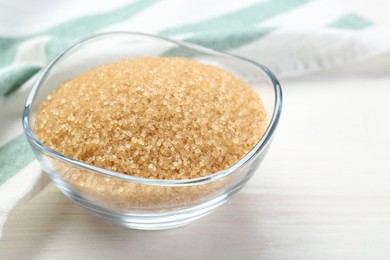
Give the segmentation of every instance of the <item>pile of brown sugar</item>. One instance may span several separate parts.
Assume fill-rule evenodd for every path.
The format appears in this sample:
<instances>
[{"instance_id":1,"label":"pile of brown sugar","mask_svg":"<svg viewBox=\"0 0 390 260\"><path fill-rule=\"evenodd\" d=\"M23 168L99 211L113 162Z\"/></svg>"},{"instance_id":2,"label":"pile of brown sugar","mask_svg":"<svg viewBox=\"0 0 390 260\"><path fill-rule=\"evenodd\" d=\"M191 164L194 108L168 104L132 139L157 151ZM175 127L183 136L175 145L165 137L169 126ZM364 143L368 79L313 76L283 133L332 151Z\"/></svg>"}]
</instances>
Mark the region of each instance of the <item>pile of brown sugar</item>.
<instances>
[{"instance_id":1,"label":"pile of brown sugar","mask_svg":"<svg viewBox=\"0 0 390 260\"><path fill-rule=\"evenodd\" d=\"M166 58L150 57L122 60L109 64L102 65L61 84L57 90L48 96L39 109L35 123L35 133L39 140L49 147L69 157L103 168L139 177L159 179L187 179L205 176L224 169L235 163L254 147L264 133L267 123L267 117L260 98L248 85L228 72L216 67L181 58Z\"/></svg>"}]
</instances>

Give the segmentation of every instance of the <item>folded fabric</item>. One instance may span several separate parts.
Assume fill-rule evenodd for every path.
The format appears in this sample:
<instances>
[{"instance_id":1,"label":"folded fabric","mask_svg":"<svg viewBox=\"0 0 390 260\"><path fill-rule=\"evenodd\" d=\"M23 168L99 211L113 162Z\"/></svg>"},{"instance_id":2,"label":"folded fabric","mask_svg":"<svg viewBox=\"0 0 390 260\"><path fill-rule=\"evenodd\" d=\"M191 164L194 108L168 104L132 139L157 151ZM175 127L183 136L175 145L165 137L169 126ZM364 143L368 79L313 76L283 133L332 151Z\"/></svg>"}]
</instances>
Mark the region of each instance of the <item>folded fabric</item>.
<instances>
[{"instance_id":1,"label":"folded fabric","mask_svg":"<svg viewBox=\"0 0 390 260\"><path fill-rule=\"evenodd\" d=\"M54 56L77 39L95 32L124 30L153 33L197 43L215 49L229 52L249 58L269 67L279 77L294 77L344 64L386 52L390 49L389 36L363 17L346 9L328 5L327 1L290 0L196 1L180 1L176 0L158 1L154 0L126 1L122 0L102 1L78 1L74 0L58 2L46 0L30 1L0 3L0 182L0 234L8 213L19 201L30 196L44 187L46 181L22 133L21 116L25 99L33 81L33 76Z\"/></svg>"}]
</instances>

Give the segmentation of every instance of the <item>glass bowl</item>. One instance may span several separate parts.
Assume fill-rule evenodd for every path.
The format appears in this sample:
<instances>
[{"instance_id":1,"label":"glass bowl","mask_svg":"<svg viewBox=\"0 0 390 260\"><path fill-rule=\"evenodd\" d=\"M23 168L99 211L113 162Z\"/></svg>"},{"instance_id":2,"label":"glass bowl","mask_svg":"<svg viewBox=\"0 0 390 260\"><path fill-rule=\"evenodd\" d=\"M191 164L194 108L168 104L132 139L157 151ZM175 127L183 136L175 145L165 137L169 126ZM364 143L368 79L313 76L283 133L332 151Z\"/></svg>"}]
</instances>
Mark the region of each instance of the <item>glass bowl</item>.
<instances>
[{"instance_id":1,"label":"glass bowl","mask_svg":"<svg viewBox=\"0 0 390 260\"><path fill-rule=\"evenodd\" d=\"M275 76L265 67L247 59L209 49L193 44L181 42L158 36L131 32L111 32L90 36L78 42L55 57L40 73L28 97L23 114L23 125L25 133L34 153L44 170L55 184L67 197L99 216L114 223L131 228L140 229L163 229L184 225L210 213L227 201L244 186L255 172L268 150L280 117L282 102L281 88ZM263 136L253 149L237 162L228 168L201 178L182 180L160 180L135 177L96 167L68 157L46 146L38 140L33 131L36 112L43 100L58 87L60 83L101 64L112 62L125 58L145 57L146 56L165 56L186 57L202 63L214 65L226 70L245 81L257 91L261 93L261 97L268 115L268 126Z\"/></svg>"}]
</instances>

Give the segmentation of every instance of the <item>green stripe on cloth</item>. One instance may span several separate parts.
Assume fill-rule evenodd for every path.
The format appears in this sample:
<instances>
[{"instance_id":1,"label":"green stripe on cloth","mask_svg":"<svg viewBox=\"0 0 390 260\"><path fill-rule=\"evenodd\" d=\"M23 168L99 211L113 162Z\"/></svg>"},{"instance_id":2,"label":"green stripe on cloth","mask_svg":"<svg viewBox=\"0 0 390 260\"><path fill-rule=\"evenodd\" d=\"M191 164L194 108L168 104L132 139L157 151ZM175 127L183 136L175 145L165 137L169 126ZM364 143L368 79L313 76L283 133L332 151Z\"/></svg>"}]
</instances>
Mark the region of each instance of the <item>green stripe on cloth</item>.
<instances>
[{"instance_id":1,"label":"green stripe on cloth","mask_svg":"<svg viewBox=\"0 0 390 260\"><path fill-rule=\"evenodd\" d=\"M186 39L186 41L219 50L225 50L237 48L243 45L254 41L266 35L274 30L274 28L269 28L261 27L263 28L249 29L244 29L234 32L216 32L212 34L206 34L200 33L196 34L196 36ZM169 57L179 56L192 57L197 55L197 53L186 48L176 47L171 49L164 53L164 56L171 56Z\"/></svg>"},{"instance_id":2,"label":"green stripe on cloth","mask_svg":"<svg viewBox=\"0 0 390 260\"><path fill-rule=\"evenodd\" d=\"M101 14L87 16L69 21L38 33L33 34L26 37L12 38L0 37L0 46L1 50L5 50L0 53L0 66L5 66L12 62L12 59L15 54L16 50L15 46L27 39L44 35L49 35L62 38L70 38L74 39L94 32L108 26L128 19L158 1L159 0L140 0L136 2L119 8L113 11Z\"/></svg>"},{"instance_id":3,"label":"green stripe on cloth","mask_svg":"<svg viewBox=\"0 0 390 260\"><path fill-rule=\"evenodd\" d=\"M157 0L140 0L136 2L119 8L113 11L106 13L95 15L87 16L73 20L67 22L60 25L54 27L42 33L47 34L64 38L72 38L84 36L85 34L89 34L103 28L108 26L114 24L124 21L132 17L141 11L153 4L157 2Z\"/></svg>"},{"instance_id":4,"label":"green stripe on cloth","mask_svg":"<svg viewBox=\"0 0 390 260\"><path fill-rule=\"evenodd\" d=\"M208 33L218 31L222 31L227 32L245 28L249 26L253 26L272 17L283 13L309 2L311 0L271 0L258 3L237 11L213 18L201 21L201 22L163 30L160 34L165 35L194 34L199 33Z\"/></svg>"},{"instance_id":5,"label":"green stripe on cloth","mask_svg":"<svg viewBox=\"0 0 390 260\"><path fill-rule=\"evenodd\" d=\"M237 11L216 17L196 23L168 29L161 31L160 34L169 36L174 35L187 34L192 35L185 40L211 48L223 51L239 47L254 41L266 35L277 28L269 28L258 26L258 24L270 18L289 11L310 1L308 0L271 0L264 2L258 3ZM185 55L189 57L194 55L194 53L183 53L189 51L179 47L176 47L163 54L169 56Z\"/></svg>"},{"instance_id":6,"label":"green stripe on cloth","mask_svg":"<svg viewBox=\"0 0 390 260\"><path fill-rule=\"evenodd\" d=\"M33 161L34 157L33 152L32 152L28 143L24 135L20 135L1 147L0 148L0 185L4 183L32 161Z\"/></svg>"},{"instance_id":7,"label":"green stripe on cloth","mask_svg":"<svg viewBox=\"0 0 390 260\"><path fill-rule=\"evenodd\" d=\"M18 67L9 69L4 72L1 73L0 80L0 86L2 86L0 89L0 97L2 96L6 96L8 95L17 89L22 84L35 74L37 72L40 70L40 66L28 65L23 65Z\"/></svg>"},{"instance_id":8,"label":"green stripe on cloth","mask_svg":"<svg viewBox=\"0 0 390 260\"><path fill-rule=\"evenodd\" d=\"M159 0L140 0L136 2L119 8L113 11L101 14L93 15L75 19L56 26L47 30L31 35L27 37L11 38L0 37L0 49L2 50L0 53L0 68L9 65L12 61L17 51L18 47L24 40L44 35L48 35L54 37L46 44L46 54L49 59L66 47L70 45L74 40L87 34L90 34L106 27L129 19L141 11L158 1ZM12 86L5 84L0 84L0 96L11 92L8 90L15 90L18 86ZM0 82L6 82L6 80L1 78L10 76L0 74ZM26 76L23 76L24 81L19 81L20 85L29 78L26 73Z\"/></svg>"},{"instance_id":9,"label":"green stripe on cloth","mask_svg":"<svg viewBox=\"0 0 390 260\"><path fill-rule=\"evenodd\" d=\"M7 65L11 63L20 44L24 39L25 38L12 38L0 37L0 51L1 49L0 56L0 67Z\"/></svg>"},{"instance_id":10,"label":"green stripe on cloth","mask_svg":"<svg viewBox=\"0 0 390 260\"><path fill-rule=\"evenodd\" d=\"M360 16L355 14L350 14L343 16L335 21L330 23L327 27L337 28L340 29L357 30L364 29L373 25L372 22L371 22Z\"/></svg>"},{"instance_id":11,"label":"green stripe on cloth","mask_svg":"<svg viewBox=\"0 0 390 260\"><path fill-rule=\"evenodd\" d=\"M53 38L47 45L46 53L50 59L51 58L60 51L69 45L73 41L78 38L97 31L108 26L127 20L151 5L157 2L157 0L141 0L137 2L120 8L114 11L107 13L79 18L60 25L46 31L44 33L58 38Z\"/></svg>"}]
</instances>

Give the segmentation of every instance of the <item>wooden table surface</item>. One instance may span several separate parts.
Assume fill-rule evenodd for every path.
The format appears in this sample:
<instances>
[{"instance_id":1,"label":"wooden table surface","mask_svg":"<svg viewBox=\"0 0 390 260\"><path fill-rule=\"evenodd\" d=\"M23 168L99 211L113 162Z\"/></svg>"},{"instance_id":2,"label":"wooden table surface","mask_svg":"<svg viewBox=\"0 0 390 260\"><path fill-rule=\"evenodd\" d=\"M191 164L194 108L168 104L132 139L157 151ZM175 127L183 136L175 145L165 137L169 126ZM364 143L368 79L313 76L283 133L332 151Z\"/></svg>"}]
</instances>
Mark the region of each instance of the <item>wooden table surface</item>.
<instances>
[{"instance_id":1,"label":"wooden table surface","mask_svg":"<svg viewBox=\"0 0 390 260\"><path fill-rule=\"evenodd\" d=\"M67 199L51 184L42 192L28 202L17 207L10 215L0 242L0 259L390 259L390 54L365 62L299 79L282 81L284 92L283 116L272 146L261 167L245 188L230 201L212 214L184 227L162 231L141 231L128 229L113 225L97 218ZM366 10L369 17L390 28L390 17L384 15L383 6L377 6L378 15L371 9ZM359 7L364 14L363 1L357 1Z\"/></svg>"}]
</instances>

